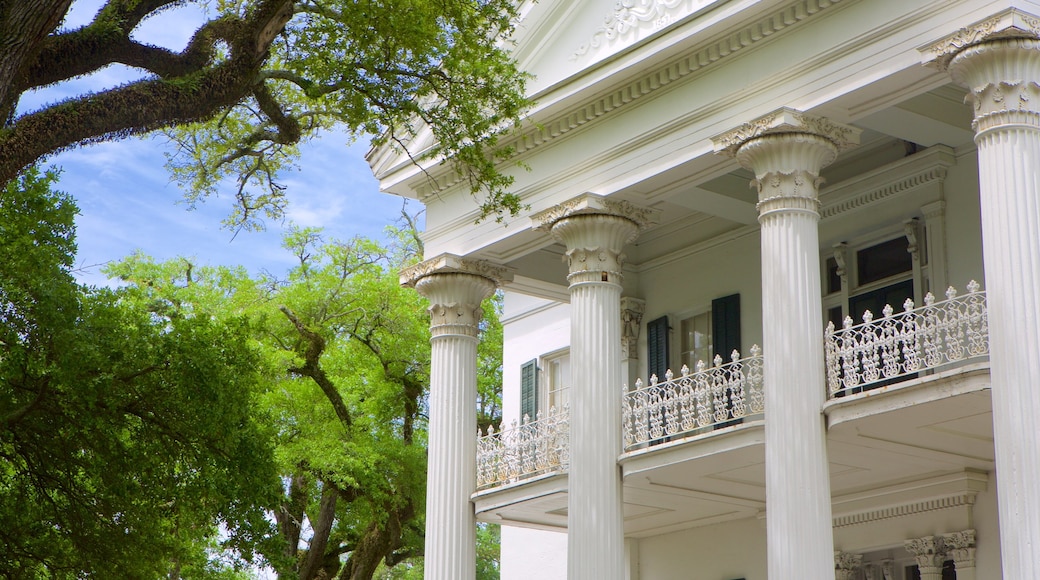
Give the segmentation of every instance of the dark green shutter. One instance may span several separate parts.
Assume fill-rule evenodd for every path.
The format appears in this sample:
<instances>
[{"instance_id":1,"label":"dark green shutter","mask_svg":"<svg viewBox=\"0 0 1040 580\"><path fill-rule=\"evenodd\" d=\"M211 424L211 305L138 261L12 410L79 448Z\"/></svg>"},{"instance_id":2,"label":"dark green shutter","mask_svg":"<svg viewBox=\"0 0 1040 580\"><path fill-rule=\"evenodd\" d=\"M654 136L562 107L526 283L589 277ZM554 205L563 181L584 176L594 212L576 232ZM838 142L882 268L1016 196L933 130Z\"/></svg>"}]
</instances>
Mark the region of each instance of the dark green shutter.
<instances>
[{"instance_id":1,"label":"dark green shutter","mask_svg":"<svg viewBox=\"0 0 1040 580\"><path fill-rule=\"evenodd\" d=\"M733 350L741 351L740 316L740 297L739 294L722 297L712 301L712 338L714 354L722 357L724 363L730 362L730 357ZM742 356L747 354L742 352Z\"/></svg>"},{"instance_id":2,"label":"dark green shutter","mask_svg":"<svg viewBox=\"0 0 1040 580\"><path fill-rule=\"evenodd\" d=\"M538 404L537 396L538 384L537 360L535 359L523 364L521 368L521 420L526 414L532 422L536 419Z\"/></svg>"},{"instance_id":3,"label":"dark green shutter","mask_svg":"<svg viewBox=\"0 0 1040 580\"><path fill-rule=\"evenodd\" d=\"M665 374L668 369L669 339L669 325L667 315L647 323L647 381L650 376L656 375L660 381L665 381Z\"/></svg>"}]
</instances>

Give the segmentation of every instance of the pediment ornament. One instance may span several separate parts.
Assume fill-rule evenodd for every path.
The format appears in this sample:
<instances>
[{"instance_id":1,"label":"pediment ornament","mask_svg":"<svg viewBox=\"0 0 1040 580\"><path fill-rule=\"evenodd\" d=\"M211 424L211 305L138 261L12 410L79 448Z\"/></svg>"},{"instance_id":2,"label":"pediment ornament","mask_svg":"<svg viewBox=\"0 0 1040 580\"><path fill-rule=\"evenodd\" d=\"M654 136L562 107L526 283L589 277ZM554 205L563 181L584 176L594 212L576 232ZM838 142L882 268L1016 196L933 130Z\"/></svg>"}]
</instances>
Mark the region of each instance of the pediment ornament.
<instances>
[{"instance_id":1,"label":"pediment ornament","mask_svg":"<svg viewBox=\"0 0 1040 580\"><path fill-rule=\"evenodd\" d=\"M606 44L632 36L639 31L656 31L708 4L712 4L714 0L617 0L612 11L605 16L602 24L587 41L581 44L572 56L572 61Z\"/></svg>"}]
</instances>

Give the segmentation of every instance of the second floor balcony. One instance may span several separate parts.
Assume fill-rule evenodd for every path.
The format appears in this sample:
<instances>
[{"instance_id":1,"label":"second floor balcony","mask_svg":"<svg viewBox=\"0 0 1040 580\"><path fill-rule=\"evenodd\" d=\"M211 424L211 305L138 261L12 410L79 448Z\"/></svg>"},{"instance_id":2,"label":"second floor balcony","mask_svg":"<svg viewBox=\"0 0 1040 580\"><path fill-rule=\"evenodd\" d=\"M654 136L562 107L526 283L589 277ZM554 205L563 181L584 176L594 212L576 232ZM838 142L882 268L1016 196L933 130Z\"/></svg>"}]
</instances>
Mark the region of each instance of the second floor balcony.
<instances>
[{"instance_id":1,"label":"second floor balcony","mask_svg":"<svg viewBox=\"0 0 1040 580\"><path fill-rule=\"evenodd\" d=\"M868 312L860 325L847 320L842 329L826 328L823 346L826 356L827 402L820 411L826 416L835 498L870 481L875 485L959 469L988 470L992 453L988 384L988 325L985 293L973 282L962 295L951 289L942 302L927 294L921 307L908 302L898 314L887 306L879 318ZM625 483L627 532L639 535L725 517L747 517L764 509L764 424L768 417L763 385L768 355L754 346L745 358L734 352L726 363L719 356L711 363L622 389L622 444L617 453ZM578 409L561 409L479 438L477 511L522 525L557 527L565 525L570 414ZM924 440L929 442L927 450L910 446Z\"/></svg>"}]
</instances>

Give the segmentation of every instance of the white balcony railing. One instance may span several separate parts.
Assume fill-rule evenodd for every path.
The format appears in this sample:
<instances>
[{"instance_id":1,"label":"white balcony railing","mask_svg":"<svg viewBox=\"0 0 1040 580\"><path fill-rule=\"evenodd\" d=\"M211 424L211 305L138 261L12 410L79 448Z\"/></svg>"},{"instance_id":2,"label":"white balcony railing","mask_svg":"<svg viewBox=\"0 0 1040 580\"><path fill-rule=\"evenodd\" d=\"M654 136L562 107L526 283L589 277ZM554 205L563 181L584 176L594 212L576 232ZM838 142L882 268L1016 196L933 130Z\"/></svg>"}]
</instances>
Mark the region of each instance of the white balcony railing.
<instances>
[{"instance_id":1,"label":"white balcony railing","mask_svg":"<svg viewBox=\"0 0 1040 580\"><path fill-rule=\"evenodd\" d=\"M741 359L739 352L733 351L730 362L723 365L721 356L716 356L712 367L708 367L701 360L692 374L686 365L681 369L681 376L675 377L669 369L662 383L653 375L648 386L637 380L634 391L624 393L623 406L623 443L626 451L644 445L718 426L763 413L765 404L763 392L763 361L760 348L756 345L751 348L751 356Z\"/></svg>"},{"instance_id":2,"label":"white balcony railing","mask_svg":"<svg viewBox=\"0 0 1040 580\"><path fill-rule=\"evenodd\" d=\"M882 318L875 319L869 310L863 315L863 323L854 325L851 317L846 317L842 330L835 330L833 323L828 324L825 333L826 367L829 396L833 398L878 386L885 381L989 355L986 295L974 280L967 285L968 293L960 297L952 286L946 291L946 300L936 302L931 292L924 297L925 306L915 308L912 300L906 300L903 313L894 314L891 305L885 305Z\"/></svg>"},{"instance_id":3,"label":"white balcony railing","mask_svg":"<svg viewBox=\"0 0 1040 580\"><path fill-rule=\"evenodd\" d=\"M521 424L514 420L511 427L496 433L493 426L489 427L487 435L477 435L477 490L504 485L542 474L566 471L569 461L569 411L565 406L562 410L552 409L544 416L540 411L533 422L525 415Z\"/></svg>"}]
</instances>

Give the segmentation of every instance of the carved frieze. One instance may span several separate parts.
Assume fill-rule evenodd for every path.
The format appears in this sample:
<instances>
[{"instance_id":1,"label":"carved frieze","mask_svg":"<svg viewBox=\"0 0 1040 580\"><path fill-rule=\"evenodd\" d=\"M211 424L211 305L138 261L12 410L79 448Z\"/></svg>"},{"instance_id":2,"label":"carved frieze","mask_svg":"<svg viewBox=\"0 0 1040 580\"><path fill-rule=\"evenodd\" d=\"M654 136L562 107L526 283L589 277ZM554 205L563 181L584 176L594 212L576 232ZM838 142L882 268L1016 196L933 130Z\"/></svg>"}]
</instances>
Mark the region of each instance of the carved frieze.
<instances>
[{"instance_id":1,"label":"carved frieze","mask_svg":"<svg viewBox=\"0 0 1040 580\"><path fill-rule=\"evenodd\" d=\"M753 139L767 135L799 133L819 136L831 142L839 152L857 145L859 141L860 129L831 121L825 118L800 112L789 108L781 108L712 138L715 153L735 157L741 146Z\"/></svg>"},{"instance_id":2,"label":"carved frieze","mask_svg":"<svg viewBox=\"0 0 1040 580\"><path fill-rule=\"evenodd\" d=\"M589 39L582 43L572 56L573 60L612 42L638 39L640 35L662 29L666 26L708 6L716 3L721 0L617 0L612 10L604 16L602 24Z\"/></svg>"}]
</instances>

